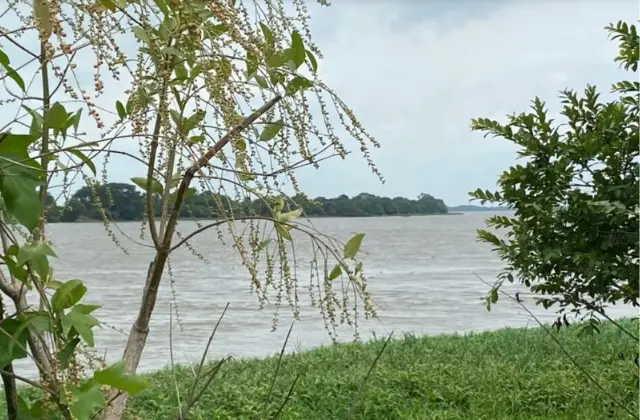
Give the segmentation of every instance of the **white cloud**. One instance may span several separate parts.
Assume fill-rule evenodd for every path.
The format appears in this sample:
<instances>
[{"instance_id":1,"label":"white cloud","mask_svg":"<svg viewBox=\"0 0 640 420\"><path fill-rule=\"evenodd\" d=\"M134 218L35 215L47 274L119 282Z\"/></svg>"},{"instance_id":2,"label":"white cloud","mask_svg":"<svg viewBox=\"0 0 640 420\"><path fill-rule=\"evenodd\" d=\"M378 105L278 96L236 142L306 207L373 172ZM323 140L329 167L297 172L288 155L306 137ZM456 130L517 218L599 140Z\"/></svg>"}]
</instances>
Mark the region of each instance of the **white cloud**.
<instances>
[{"instance_id":1,"label":"white cloud","mask_svg":"<svg viewBox=\"0 0 640 420\"><path fill-rule=\"evenodd\" d=\"M558 91L566 87L581 89L588 83L597 84L604 92L621 74L613 60L616 44L608 40L603 26L619 20L636 21L638 5L632 1L593 0L485 2L441 1L423 2L406 0L402 2L363 1L337 2L331 7L310 6L312 31L326 58L320 63L321 76L355 111L364 125L383 145L372 153L387 181L384 187L370 171L352 142L346 143L354 152L348 159L326 162L320 170L303 169L299 177L302 187L311 195L335 196L344 193L351 195L364 191L382 195L416 197L421 191L443 198L449 205L467 201L467 192L476 188L493 188L499 173L515 161L514 148L505 141L482 137L482 133L472 133L469 128L471 117L503 118L506 113L524 111L536 94L548 102L552 113L557 113ZM124 181L139 174L140 166L123 159L111 160L110 177L115 181ZM112 109L116 99L125 100L124 87L110 83L108 92L98 103ZM90 82L92 75L87 73L81 76ZM133 141L128 149L138 149Z\"/></svg>"},{"instance_id":2,"label":"white cloud","mask_svg":"<svg viewBox=\"0 0 640 420\"><path fill-rule=\"evenodd\" d=\"M557 111L558 91L566 87L581 89L588 83L597 84L604 92L621 75L613 61L616 45L608 40L604 25L621 20L636 21L638 5L632 1L574 1L559 2L545 1L492 2L482 14L464 16L464 1L436 2L426 11L416 2L337 2L331 8L319 10L311 27L320 28L314 34L325 55L320 67L324 78L355 110L365 125L382 142L382 147L373 154L387 180L386 186L380 186L374 176L361 172L353 175L352 164L337 162L319 173L304 178L311 191L330 196L346 190L349 195L364 190L378 194L415 196L421 192L428 192L452 204L467 201L466 192L478 187L492 188L500 172L514 162L514 148L505 141L482 138L482 134L469 132L470 118L483 117L502 119L506 114L525 110L536 94L548 102L552 112ZM402 25L399 20L411 16L411 20ZM355 165L359 171L366 171L363 165ZM447 10L456 11L455 20Z\"/></svg>"}]
</instances>

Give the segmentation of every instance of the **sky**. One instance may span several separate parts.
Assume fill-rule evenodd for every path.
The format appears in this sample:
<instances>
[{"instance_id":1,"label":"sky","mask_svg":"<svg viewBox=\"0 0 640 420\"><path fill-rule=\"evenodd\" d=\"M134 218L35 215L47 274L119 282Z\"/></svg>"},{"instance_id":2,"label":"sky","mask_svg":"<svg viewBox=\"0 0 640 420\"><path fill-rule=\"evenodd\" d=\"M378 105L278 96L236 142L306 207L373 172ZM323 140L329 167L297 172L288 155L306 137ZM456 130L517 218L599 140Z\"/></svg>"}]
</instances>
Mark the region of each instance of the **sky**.
<instances>
[{"instance_id":1,"label":"sky","mask_svg":"<svg viewBox=\"0 0 640 420\"><path fill-rule=\"evenodd\" d=\"M367 130L376 137L382 147L373 151L373 158L386 180L384 184L369 170L356 142L347 142L347 148L355 151L345 160L325 161L319 170L304 168L297 174L301 189L311 196L335 197L341 194L354 195L364 192L385 196L417 197L421 193L428 193L452 205L467 204L469 190L494 188L499 174L515 163L516 149L504 139L495 139L470 130L471 118L487 117L504 121L507 114L524 111L536 95L547 102L551 113L556 115L559 109L558 92L567 87L581 91L589 82L608 92L611 84L620 79L623 73L613 61L617 45L608 39L604 26L619 20L638 22L638 2L633 0L495 1L342 0L327 8L310 4L312 35L325 56L320 65L320 76L354 111ZM124 160L115 159L110 163L109 180L122 182L139 175L140 168ZM127 96L116 85L107 93L110 104Z\"/></svg>"}]
</instances>

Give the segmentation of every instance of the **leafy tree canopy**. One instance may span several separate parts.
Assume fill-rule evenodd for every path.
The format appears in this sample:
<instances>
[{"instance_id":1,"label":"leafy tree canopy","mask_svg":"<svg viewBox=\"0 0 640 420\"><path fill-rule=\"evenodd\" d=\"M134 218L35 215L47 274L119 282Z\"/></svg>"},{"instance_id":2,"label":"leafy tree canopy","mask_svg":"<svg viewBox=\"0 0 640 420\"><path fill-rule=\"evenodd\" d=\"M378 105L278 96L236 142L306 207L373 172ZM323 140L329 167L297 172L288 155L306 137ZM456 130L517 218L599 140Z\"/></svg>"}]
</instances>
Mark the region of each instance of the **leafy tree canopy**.
<instances>
[{"instance_id":1,"label":"leafy tree canopy","mask_svg":"<svg viewBox=\"0 0 640 420\"><path fill-rule=\"evenodd\" d=\"M606 315L605 306L621 302L637 306L639 293L639 181L638 154L639 147L638 112L640 85L635 75L631 80L623 80L613 86L614 100L607 102L601 100L599 90L589 85L581 95L568 89L562 92L562 123L550 118L544 102L538 98L534 99L531 112L510 116L507 125L485 118L473 120L472 128L512 142L519 146L518 153L523 162L511 167L499 177L497 192L477 190L470 195L483 203L504 204L516 211L514 217L500 215L487 218L487 227L507 230L502 237L486 230L479 230L480 240L493 244L506 266L487 299L488 305L498 300L498 289L504 280L521 282L539 297L539 302L546 307L556 305L559 313L573 312L592 317L596 314ZM637 72L639 56L638 37L635 26L621 22L606 28L614 40L619 42L619 54L615 59L626 71Z\"/></svg>"}]
</instances>

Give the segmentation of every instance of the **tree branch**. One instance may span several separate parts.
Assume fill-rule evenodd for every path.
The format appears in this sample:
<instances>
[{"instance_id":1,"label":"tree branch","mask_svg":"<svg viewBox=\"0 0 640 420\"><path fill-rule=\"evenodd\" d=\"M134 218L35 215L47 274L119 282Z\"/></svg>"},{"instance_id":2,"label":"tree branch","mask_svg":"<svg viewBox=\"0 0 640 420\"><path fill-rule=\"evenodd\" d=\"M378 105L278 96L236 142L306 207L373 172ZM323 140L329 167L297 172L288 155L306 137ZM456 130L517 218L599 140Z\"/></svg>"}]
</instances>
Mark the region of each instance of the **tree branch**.
<instances>
[{"instance_id":1,"label":"tree branch","mask_svg":"<svg viewBox=\"0 0 640 420\"><path fill-rule=\"evenodd\" d=\"M153 311L160 281L165 264L171 249L171 243L181 208L185 198L185 194L197 172L201 170L208 162L215 155L234 137L248 127L281 100L283 96L277 95L266 103L229 132L224 136L213 146L196 162L186 170L178 189L173 207L171 212L162 243L159 248L153 265L153 269L149 281L148 288L143 296L143 300L137 320L138 328L145 330L148 328L148 322Z\"/></svg>"},{"instance_id":2,"label":"tree branch","mask_svg":"<svg viewBox=\"0 0 640 420\"><path fill-rule=\"evenodd\" d=\"M199 234L207 230L212 228L229 222L229 220L225 219L223 220L219 220L203 226L193 231L183 238L175 245L170 248L170 252L173 252L185 243L190 239ZM275 221L274 219L269 217L263 216L248 216L244 217L235 218L234 220L258 220Z\"/></svg>"}]
</instances>

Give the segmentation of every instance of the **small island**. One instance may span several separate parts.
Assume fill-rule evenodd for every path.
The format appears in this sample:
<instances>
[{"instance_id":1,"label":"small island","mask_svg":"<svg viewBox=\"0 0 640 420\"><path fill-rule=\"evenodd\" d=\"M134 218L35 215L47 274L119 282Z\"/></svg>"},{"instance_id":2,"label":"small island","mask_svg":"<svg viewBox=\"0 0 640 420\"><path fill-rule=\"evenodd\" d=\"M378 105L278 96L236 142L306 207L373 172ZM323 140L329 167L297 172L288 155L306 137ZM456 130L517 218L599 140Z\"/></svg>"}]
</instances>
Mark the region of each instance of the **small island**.
<instances>
[{"instance_id":1,"label":"small island","mask_svg":"<svg viewBox=\"0 0 640 420\"><path fill-rule=\"evenodd\" d=\"M134 221L143 220L146 208L146 194L137 185L125 183L107 183L81 187L63 204L58 203L53 196L49 196L48 222L52 223L61 222L65 223L102 220L105 214L109 219L116 221ZM433 215L449 214L449 209L443 201L428 194L421 194L415 199L400 197L390 198L364 193L351 197L344 194L333 198L318 197L311 199L301 194L287 198L283 197L285 211L301 208L305 217L369 217L392 216ZM211 219L229 216L255 215L268 216L272 214L271 206L262 199L249 199L239 200L228 196L207 191L201 192L192 189L191 194L186 200L180 214L181 218ZM155 215L161 216L161 200L154 194Z\"/></svg>"}]
</instances>

